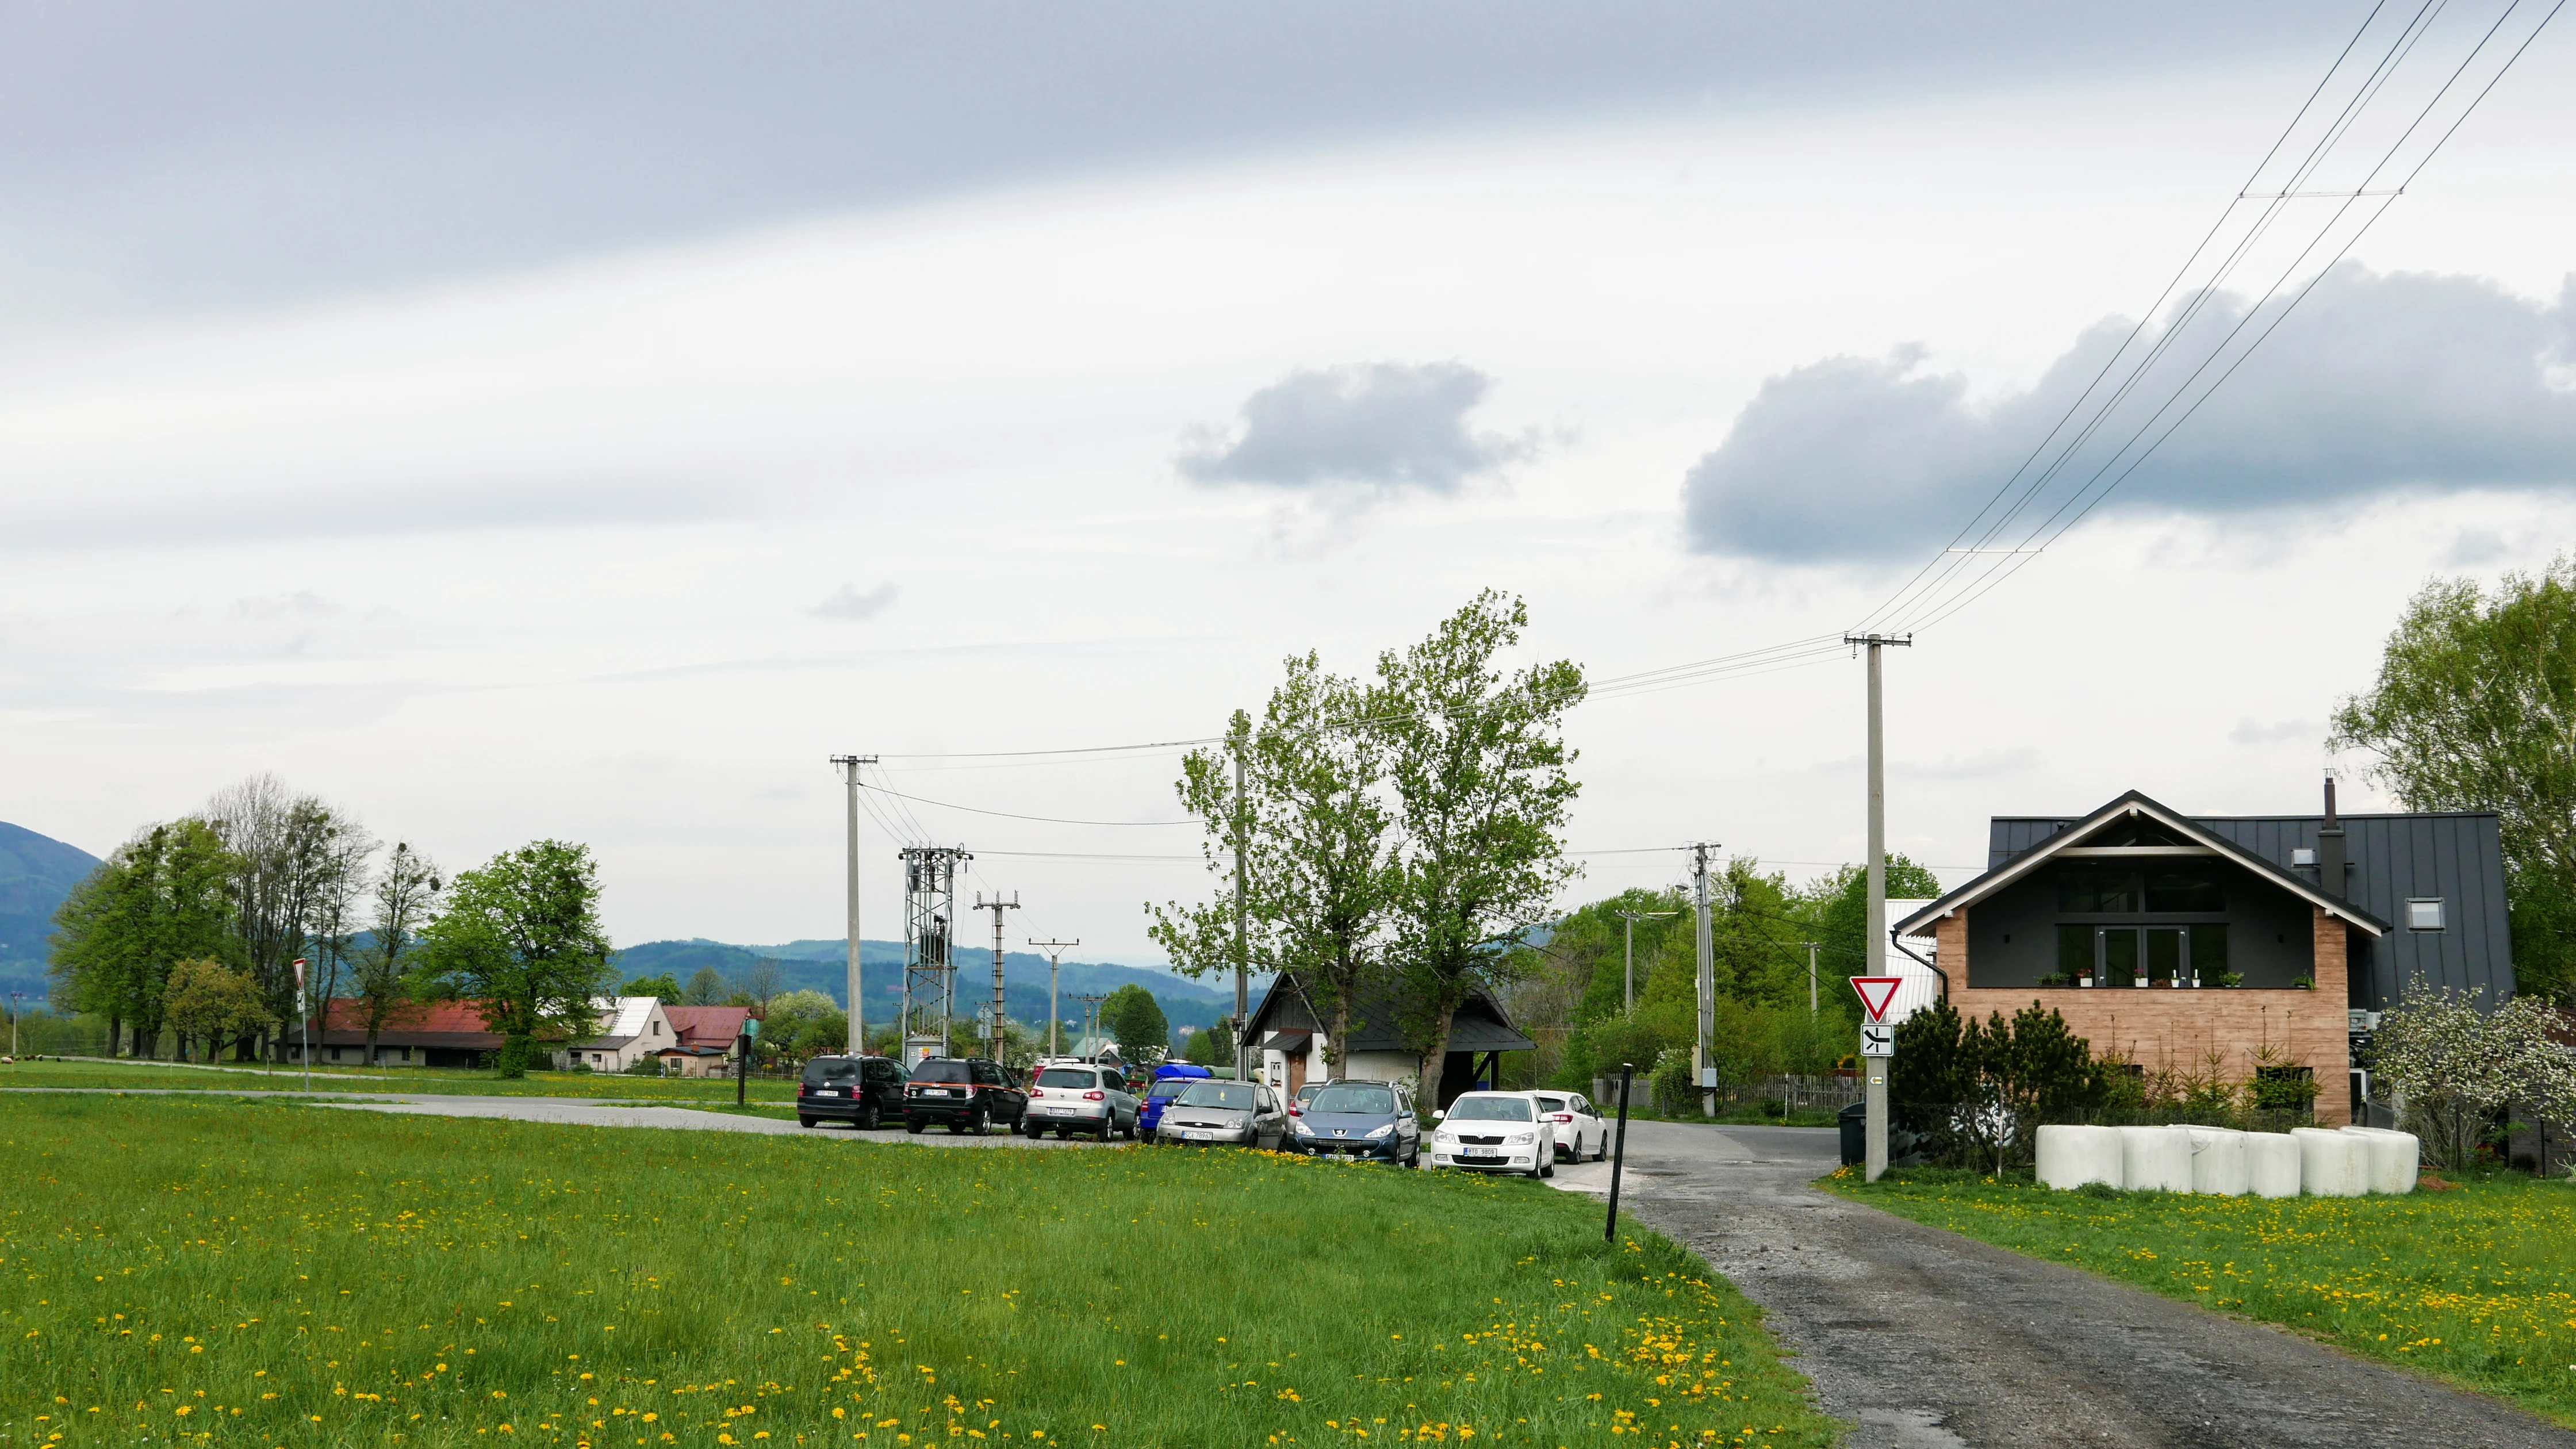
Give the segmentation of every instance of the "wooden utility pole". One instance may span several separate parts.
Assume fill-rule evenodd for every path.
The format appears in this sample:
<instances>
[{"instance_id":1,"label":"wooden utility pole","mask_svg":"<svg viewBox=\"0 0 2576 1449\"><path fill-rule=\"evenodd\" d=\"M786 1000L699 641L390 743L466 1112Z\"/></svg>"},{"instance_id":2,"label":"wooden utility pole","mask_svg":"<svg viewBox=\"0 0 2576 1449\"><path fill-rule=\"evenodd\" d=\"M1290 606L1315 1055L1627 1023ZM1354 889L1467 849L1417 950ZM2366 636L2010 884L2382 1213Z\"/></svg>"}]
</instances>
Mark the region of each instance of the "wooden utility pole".
<instances>
[{"instance_id":1,"label":"wooden utility pole","mask_svg":"<svg viewBox=\"0 0 2576 1449\"><path fill-rule=\"evenodd\" d=\"M1234 764L1235 848L1235 950L1236 960L1235 1007L1231 1029L1235 1033L1236 1081L1249 1081L1249 1049L1243 1037L1249 1014L1248 992L1247 883L1246 859L1247 803L1245 796L1245 767L1242 751L1247 742L1237 741Z\"/></svg>"}]
</instances>

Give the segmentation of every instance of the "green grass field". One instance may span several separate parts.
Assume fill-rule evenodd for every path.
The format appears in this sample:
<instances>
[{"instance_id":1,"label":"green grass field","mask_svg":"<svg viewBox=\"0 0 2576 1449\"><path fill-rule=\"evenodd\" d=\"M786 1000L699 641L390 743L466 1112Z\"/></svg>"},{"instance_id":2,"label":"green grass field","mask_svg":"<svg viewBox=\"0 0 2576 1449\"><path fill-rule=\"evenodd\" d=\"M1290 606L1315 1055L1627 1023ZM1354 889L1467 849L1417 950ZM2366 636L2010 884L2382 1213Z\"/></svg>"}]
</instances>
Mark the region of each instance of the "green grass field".
<instances>
[{"instance_id":1,"label":"green grass field","mask_svg":"<svg viewBox=\"0 0 2576 1449\"><path fill-rule=\"evenodd\" d=\"M911 1145L376 1115L238 1098L23 1094L0 1100L0 1145L14 1190L0 1209L0 1444L91 1444L704 1446L1229 1445L1339 1442L1827 1446L1834 1439L1737 1294L1652 1233L1602 1243L1598 1205L1530 1182L1413 1174L1226 1150L938 1151Z\"/></svg>"},{"instance_id":2,"label":"green grass field","mask_svg":"<svg viewBox=\"0 0 2576 1449\"><path fill-rule=\"evenodd\" d=\"M2292 1328L2364 1357L2381 1359L2514 1401L2576 1427L2576 1185L2511 1175L2462 1182L2455 1190L2388 1197L2264 1199L2156 1193L2062 1192L1960 1172L1897 1172L1866 1186L1846 1167L1821 1185L1859 1202L2026 1254L2075 1265L2174 1298Z\"/></svg>"},{"instance_id":3,"label":"green grass field","mask_svg":"<svg viewBox=\"0 0 2576 1449\"><path fill-rule=\"evenodd\" d=\"M316 1065L310 1078L313 1089L394 1094L417 1093L614 1098L676 1103L733 1101L737 1084L730 1079L625 1076L620 1074L533 1072L521 1079L503 1079L491 1072L427 1068L359 1068ZM221 1071L162 1064L44 1060L0 1066L0 1091L12 1087L93 1087L218 1092L301 1091L307 1078L301 1067L262 1068L225 1062ZM793 1102L796 1082L783 1080L755 1080L741 1084L752 1101Z\"/></svg>"}]
</instances>

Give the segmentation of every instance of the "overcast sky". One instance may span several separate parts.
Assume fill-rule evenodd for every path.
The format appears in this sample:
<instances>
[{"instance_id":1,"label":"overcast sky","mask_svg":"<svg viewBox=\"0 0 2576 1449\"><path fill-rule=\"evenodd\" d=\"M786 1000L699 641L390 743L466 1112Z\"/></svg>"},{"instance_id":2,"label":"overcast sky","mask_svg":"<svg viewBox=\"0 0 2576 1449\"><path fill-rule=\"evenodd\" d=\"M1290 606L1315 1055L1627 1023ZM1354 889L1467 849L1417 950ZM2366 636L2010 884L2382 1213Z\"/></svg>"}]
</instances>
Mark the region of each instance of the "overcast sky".
<instances>
[{"instance_id":1,"label":"overcast sky","mask_svg":"<svg viewBox=\"0 0 2576 1449\"><path fill-rule=\"evenodd\" d=\"M2270 284L2324 267L2283 244L2318 203L2299 201L2214 293L2162 292L2363 19L2367 5L949 5L80 5L0 8L0 725L11 762L0 817L96 851L264 769L459 868L537 835L588 841L602 857L612 935L768 941L840 934L841 793L828 754L881 752L924 829L979 852L968 888L1021 893L1013 934L1082 938L1081 956L1152 963L1141 906L1203 889L1186 859L1190 829L1009 820L1171 821L1172 754L1071 762L926 757L1197 737L1262 698L1291 651L1355 672L1488 585L1529 598L1532 648L1608 678L1844 629L1938 558L2116 354L2163 346L2156 368L2051 486L2070 492L2225 339L2279 329L2101 508L1889 662L1892 842L1957 881L1981 862L1987 815L2087 809L2130 787L2205 813L2312 810L2335 698L2367 684L2396 611L2428 577L2542 567L2576 537L2576 41L2551 30L2285 322ZM1598 702L1578 710L1580 897L1679 879L1679 842L1707 838L1804 876L1861 850L1861 672L1844 660ZM895 935L894 838L869 824L868 935ZM2503 0L2428 32L2417 71L2465 53ZM2300 186L2389 189L2388 178L2339 162Z\"/></svg>"}]
</instances>

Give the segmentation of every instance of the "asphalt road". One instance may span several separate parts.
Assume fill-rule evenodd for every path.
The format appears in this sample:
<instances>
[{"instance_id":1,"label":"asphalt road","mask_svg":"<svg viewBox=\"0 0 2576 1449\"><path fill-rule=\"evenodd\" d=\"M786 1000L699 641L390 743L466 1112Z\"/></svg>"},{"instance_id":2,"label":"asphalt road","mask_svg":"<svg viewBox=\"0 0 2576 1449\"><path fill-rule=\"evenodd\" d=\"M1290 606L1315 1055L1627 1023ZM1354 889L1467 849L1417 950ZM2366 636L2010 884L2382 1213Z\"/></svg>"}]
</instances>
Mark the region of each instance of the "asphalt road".
<instances>
[{"instance_id":1,"label":"asphalt road","mask_svg":"<svg viewBox=\"0 0 2576 1449\"><path fill-rule=\"evenodd\" d=\"M2344 1355L2286 1332L2242 1322L1858 1206L1807 1186L1837 1161L1831 1129L1715 1128L1632 1123L1621 1210L1689 1245L1766 1310L1766 1324L1800 1354L1826 1412L1857 1423L1850 1449L2098 1445L2252 1449L2293 1446L2513 1449L2576 1446L2576 1436L2518 1410ZM1557 1169L1556 1185L1578 1191L1607 1188L1607 1165Z\"/></svg>"}]
</instances>

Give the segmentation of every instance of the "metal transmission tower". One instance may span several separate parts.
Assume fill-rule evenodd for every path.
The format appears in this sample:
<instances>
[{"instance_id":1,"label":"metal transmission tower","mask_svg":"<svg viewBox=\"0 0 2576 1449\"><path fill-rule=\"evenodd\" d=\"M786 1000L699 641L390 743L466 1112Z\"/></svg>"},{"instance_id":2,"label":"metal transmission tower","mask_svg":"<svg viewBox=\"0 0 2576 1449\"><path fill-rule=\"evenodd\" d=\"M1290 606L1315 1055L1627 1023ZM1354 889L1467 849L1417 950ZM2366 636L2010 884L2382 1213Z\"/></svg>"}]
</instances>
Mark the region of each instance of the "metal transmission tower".
<instances>
[{"instance_id":1,"label":"metal transmission tower","mask_svg":"<svg viewBox=\"0 0 2576 1449\"><path fill-rule=\"evenodd\" d=\"M957 866L973 858L963 847L914 846L900 849L906 876L906 964L900 1021L902 1061L908 1068L927 1056L946 1054L954 1003L954 975L951 949L955 919L954 889Z\"/></svg>"},{"instance_id":2,"label":"metal transmission tower","mask_svg":"<svg viewBox=\"0 0 2576 1449\"><path fill-rule=\"evenodd\" d=\"M979 891L974 905L975 909L992 911L994 924L994 942L992 960L993 997L985 1033L989 1057L996 1062L1003 1060L1004 1024L1006 1018L1004 962L1004 911L1021 908L1015 894L1009 901L1002 900L997 894L987 902Z\"/></svg>"}]
</instances>

